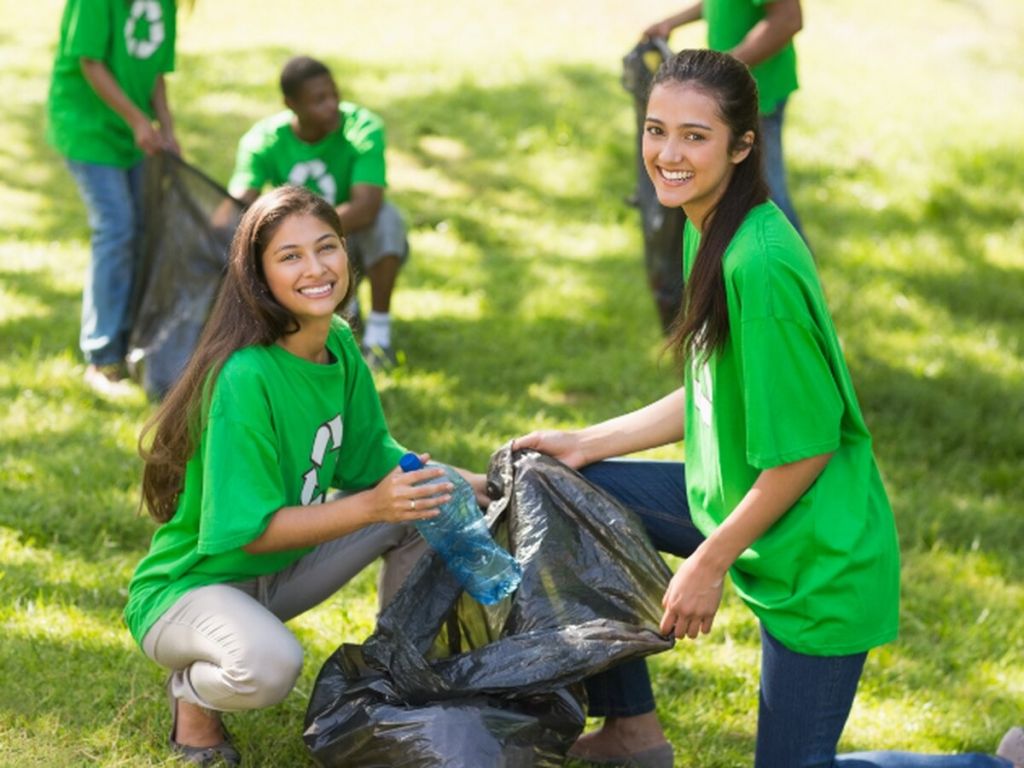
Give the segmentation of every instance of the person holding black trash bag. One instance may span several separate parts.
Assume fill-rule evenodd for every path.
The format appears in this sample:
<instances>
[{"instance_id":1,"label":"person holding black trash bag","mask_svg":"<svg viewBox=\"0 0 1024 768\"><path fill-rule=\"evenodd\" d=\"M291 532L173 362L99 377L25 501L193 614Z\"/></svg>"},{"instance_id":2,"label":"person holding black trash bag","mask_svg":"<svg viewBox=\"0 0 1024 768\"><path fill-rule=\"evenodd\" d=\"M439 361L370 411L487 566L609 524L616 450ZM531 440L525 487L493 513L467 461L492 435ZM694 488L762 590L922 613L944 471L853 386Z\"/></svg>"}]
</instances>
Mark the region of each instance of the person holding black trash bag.
<instances>
[{"instance_id":1,"label":"person holding black trash bag","mask_svg":"<svg viewBox=\"0 0 1024 768\"><path fill-rule=\"evenodd\" d=\"M405 451L389 433L371 375L348 326L334 313L352 291L350 267L337 211L328 201L306 189L285 185L261 197L245 212L232 242L227 273L194 355L139 440L144 463L142 503L162 525L131 581L124 620L148 657L172 671L166 687L173 716L169 740L172 750L193 764L238 763L239 756L221 722L220 712L266 707L288 695L302 667L302 648L283 622L326 600L379 555L386 558L379 592L382 605L389 600L426 546L411 523L434 516L450 497L451 483L417 484L444 476L440 466L404 473L397 464ZM486 498L484 476L462 472L479 499ZM349 492L340 498L327 497L329 487Z\"/></svg>"},{"instance_id":2,"label":"person holding black trash bag","mask_svg":"<svg viewBox=\"0 0 1024 768\"><path fill-rule=\"evenodd\" d=\"M538 431L516 439L513 448L534 448L578 469L640 515L657 549L686 557L664 595L661 631L683 639L710 632L721 600L725 573L761 623L762 659L755 766L761 768L859 767L1007 768L1008 760L983 755L927 756L890 752L835 754L869 649L897 637L900 559L894 519L809 248L768 194L761 166L757 87L746 66L726 53L686 50L665 62L655 75L648 103L643 144L643 160L663 206L682 206L687 216L683 253L687 293L672 343L684 366L684 387L637 411L575 431ZM669 768L674 755L661 730L644 662L630 662L587 681L592 715L606 716L603 728L578 739L569 755L600 764ZM686 466L672 462L603 461L609 458L679 441L686 435Z\"/></svg>"},{"instance_id":3,"label":"person holding black trash bag","mask_svg":"<svg viewBox=\"0 0 1024 768\"><path fill-rule=\"evenodd\" d=\"M128 380L126 363L131 299L142 229L143 158L159 151L179 152L164 76L175 68L176 0L100 0L96 2L66 0L47 102L46 138L63 157L86 206L91 233L91 257L84 281L79 345L86 363L84 382L100 395L120 397L135 391Z\"/></svg>"}]
</instances>

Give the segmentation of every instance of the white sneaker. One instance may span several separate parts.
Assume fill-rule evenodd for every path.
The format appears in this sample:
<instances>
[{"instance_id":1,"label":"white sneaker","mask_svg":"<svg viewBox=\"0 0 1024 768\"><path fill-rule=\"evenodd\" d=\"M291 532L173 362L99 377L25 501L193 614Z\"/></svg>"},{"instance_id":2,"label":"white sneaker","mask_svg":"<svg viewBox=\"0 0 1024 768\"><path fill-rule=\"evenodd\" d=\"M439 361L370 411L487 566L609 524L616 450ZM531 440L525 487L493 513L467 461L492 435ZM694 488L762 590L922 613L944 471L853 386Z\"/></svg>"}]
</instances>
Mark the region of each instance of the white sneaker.
<instances>
[{"instance_id":1,"label":"white sneaker","mask_svg":"<svg viewBox=\"0 0 1024 768\"><path fill-rule=\"evenodd\" d=\"M96 393L103 396L113 398L121 398L134 395L138 390L124 374L123 367L117 364L103 365L88 364L84 376L84 380L87 386Z\"/></svg>"}]
</instances>

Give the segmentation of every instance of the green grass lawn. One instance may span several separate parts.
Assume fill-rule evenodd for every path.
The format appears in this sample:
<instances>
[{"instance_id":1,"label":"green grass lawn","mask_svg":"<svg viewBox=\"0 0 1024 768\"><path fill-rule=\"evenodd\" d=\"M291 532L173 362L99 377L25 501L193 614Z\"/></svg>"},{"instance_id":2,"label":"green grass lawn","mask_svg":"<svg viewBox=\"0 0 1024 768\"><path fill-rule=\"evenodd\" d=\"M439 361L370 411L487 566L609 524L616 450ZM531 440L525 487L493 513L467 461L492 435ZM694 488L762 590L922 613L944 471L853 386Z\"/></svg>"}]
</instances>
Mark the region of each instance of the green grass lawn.
<instances>
[{"instance_id":1,"label":"green grass lawn","mask_svg":"<svg viewBox=\"0 0 1024 768\"><path fill-rule=\"evenodd\" d=\"M792 189L815 252L897 515L904 555L901 639L871 654L842 748L991 752L1006 727L1024 720L1024 472L1024 150L1024 60L1020 55L1024 10L1018 0L903 1L805 3L805 28L798 39L803 87L790 103L787 142ZM377 379L394 434L405 444L478 470L504 441L537 427L581 425L642 405L676 386L678 377L661 351L656 313L644 282L638 215L623 203L633 183L633 108L619 84L620 61L644 25L675 9L667 0L645 3L519 0L503 3L293 2L203 0L180 20L178 71L169 81L181 142L189 159L225 183L239 135L252 121L278 108L276 73L287 55L310 52L331 64L345 95L380 112L388 122L391 196L408 216L413 254L395 297L396 336L408 365ZM4 106L0 130L0 766L131 766L168 764L162 673L136 649L119 620L128 580L155 527L138 513L136 436L151 407L142 397L115 405L86 390L77 342L81 279L89 256L85 213L62 162L42 140L46 90L62 2L1 0L0 77ZM681 766L748 766L755 729L758 637L751 615L728 590L714 634L651 660L661 714ZM308 653L298 689L278 707L229 719L250 766L308 765L300 734L307 697L322 660L342 641L358 642L373 629L374 575L368 572L328 603L292 623ZM697 26L672 40L675 47L702 43ZM652 454L679 458L682 446Z\"/></svg>"}]
</instances>

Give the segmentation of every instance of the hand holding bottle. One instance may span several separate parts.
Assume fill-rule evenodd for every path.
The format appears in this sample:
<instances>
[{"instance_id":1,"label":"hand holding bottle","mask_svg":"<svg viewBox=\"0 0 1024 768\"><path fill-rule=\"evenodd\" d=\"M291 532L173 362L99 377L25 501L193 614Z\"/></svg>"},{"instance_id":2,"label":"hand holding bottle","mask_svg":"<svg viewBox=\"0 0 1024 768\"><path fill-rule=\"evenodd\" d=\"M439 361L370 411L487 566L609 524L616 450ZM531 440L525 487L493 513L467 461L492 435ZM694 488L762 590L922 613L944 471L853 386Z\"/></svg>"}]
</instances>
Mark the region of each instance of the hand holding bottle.
<instances>
[{"instance_id":1,"label":"hand holding bottle","mask_svg":"<svg viewBox=\"0 0 1024 768\"><path fill-rule=\"evenodd\" d=\"M432 466L427 469L439 469L452 487L452 493L430 497L438 503L440 514L431 518L414 521L417 528L431 547L443 557L449 569L473 598L486 606L498 602L516 589L522 578L521 568L514 558L494 541L479 507L473 489L453 468ZM406 453L399 465L414 480L424 471L422 458L413 453ZM437 484L426 480L426 484L417 486L418 490L436 494Z\"/></svg>"}]
</instances>

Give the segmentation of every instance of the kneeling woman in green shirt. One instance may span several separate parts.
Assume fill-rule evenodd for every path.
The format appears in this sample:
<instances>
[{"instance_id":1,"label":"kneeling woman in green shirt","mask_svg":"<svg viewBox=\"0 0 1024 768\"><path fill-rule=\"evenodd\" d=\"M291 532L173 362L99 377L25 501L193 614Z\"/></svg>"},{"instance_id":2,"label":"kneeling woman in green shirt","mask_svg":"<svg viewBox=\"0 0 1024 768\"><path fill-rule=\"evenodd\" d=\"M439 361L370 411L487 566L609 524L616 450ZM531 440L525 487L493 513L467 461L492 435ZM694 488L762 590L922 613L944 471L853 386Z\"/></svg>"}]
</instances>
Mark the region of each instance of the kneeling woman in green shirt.
<instances>
[{"instance_id":1,"label":"kneeling woman in green shirt","mask_svg":"<svg viewBox=\"0 0 1024 768\"><path fill-rule=\"evenodd\" d=\"M710 51L683 51L665 63L655 76L647 108L642 153L660 203L684 208L687 218L684 240L685 303L672 340L684 364L684 387L645 408L578 431L538 431L517 440L514 447L541 450L573 466L638 512L658 549L686 557L666 591L661 630L681 638L709 632L720 603L726 573L761 625L762 662L755 766L759 768L803 768L831 766L1007 766L1007 761L980 755L930 757L891 752L836 756L836 747L853 701L868 649L895 639L898 621L899 552L893 516L872 451L872 446L809 250L778 207L770 201L762 173L756 86L746 67L731 56ZM654 711L654 699L643 661L620 667L588 681L590 715L605 716L604 727L578 740L569 754L603 764L669 767L675 762ZM660 462L601 460L682 440L686 437L686 465Z\"/></svg>"},{"instance_id":2,"label":"kneeling woman in green shirt","mask_svg":"<svg viewBox=\"0 0 1024 768\"><path fill-rule=\"evenodd\" d=\"M283 622L322 602L380 555L386 557L379 594L383 605L396 590L425 546L411 522L436 515L451 485L416 486L444 475L439 467L405 473L396 467L405 449L390 436L371 375L349 328L334 313L348 297L353 284L340 223L332 205L305 189L283 186L256 201L245 213L232 243L228 272L191 362L143 433L143 504L161 525L131 582L124 619L147 656L171 671L167 687L173 712L170 747L194 764L240 760L221 723L219 712L259 708L276 703L288 694L301 670L302 648ZM465 475L483 499L484 477ZM342 498L328 498L328 488L347 491Z\"/></svg>"}]
</instances>

